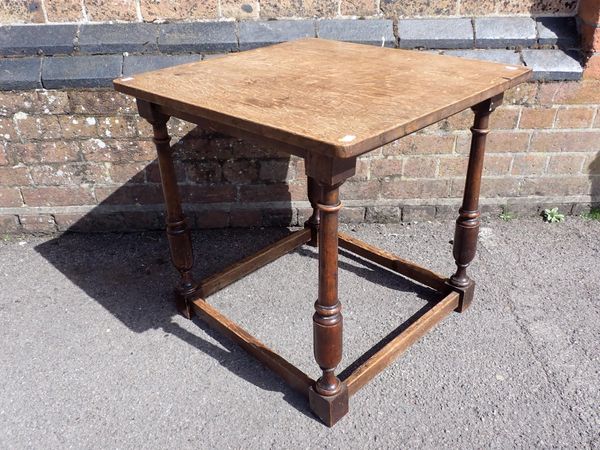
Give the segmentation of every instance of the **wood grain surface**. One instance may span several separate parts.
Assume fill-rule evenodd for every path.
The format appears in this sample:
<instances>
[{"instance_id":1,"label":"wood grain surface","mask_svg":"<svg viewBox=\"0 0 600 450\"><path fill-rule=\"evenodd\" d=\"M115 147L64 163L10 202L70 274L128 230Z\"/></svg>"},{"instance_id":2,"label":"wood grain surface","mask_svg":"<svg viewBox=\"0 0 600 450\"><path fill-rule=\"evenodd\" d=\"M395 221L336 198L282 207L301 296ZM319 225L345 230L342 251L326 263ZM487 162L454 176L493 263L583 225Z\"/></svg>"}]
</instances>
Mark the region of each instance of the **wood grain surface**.
<instances>
[{"instance_id":1,"label":"wood grain surface","mask_svg":"<svg viewBox=\"0 0 600 450\"><path fill-rule=\"evenodd\" d=\"M114 80L115 89L141 99L285 143L330 156L346 158L364 153L490 98L529 78L531 72L528 68L433 54L318 39L302 39L199 62L181 65Z\"/></svg>"}]
</instances>

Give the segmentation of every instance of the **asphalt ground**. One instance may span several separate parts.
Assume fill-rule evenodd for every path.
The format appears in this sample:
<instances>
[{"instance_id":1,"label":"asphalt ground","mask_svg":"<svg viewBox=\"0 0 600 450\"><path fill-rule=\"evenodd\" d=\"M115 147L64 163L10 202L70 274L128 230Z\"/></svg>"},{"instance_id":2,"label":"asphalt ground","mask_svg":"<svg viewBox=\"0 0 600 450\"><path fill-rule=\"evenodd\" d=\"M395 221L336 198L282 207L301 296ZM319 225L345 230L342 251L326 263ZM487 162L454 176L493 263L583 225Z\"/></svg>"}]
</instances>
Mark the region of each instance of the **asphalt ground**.
<instances>
[{"instance_id":1,"label":"asphalt ground","mask_svg":"<svg viewBox=\"0 0 600 450\"><path fill-rule=\"evenodd\" d=\"M195 318L192 322L178 316L169 299L177 276L170 264L165 236L158 233L106 234L70 234L41 237L6 237L0 245L0 448L286 448L600 448L600 223L570 216L563 224L546 224L538 220L488 221L481 228L479 252L470 272L478 284L474 304L465 314L453 313L351 399L350 412L331 430L313 417L304 399L243 351ZM320 374L312 355L312 312L317 293L317 263L315 249L305 246L210 297L212 304L314 378ZM342 370L436 296L431 291L344 252L340 258L339 296L343 304L345 341ZM452 221L403 225L363 225L345 229L356 236L446 275L454 269L451 253ZM194 233L198 275L208 275L287 233L287 229L228 229Z\"/></svg>"}]
</instances>

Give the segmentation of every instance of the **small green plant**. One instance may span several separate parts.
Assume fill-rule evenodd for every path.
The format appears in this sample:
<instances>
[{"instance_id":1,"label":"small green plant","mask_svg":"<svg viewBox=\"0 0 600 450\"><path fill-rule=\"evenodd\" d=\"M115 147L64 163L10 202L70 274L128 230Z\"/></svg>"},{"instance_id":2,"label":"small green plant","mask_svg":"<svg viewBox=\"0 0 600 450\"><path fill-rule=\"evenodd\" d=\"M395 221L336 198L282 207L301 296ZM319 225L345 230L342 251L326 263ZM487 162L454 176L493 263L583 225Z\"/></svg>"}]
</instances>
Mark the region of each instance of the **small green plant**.
<instances>
[{"instance_id":1,"label":"small green plant","mask_svg":"<svg viewBox=\"0 0 600 450\"><path fill-rule=\"evenodd\" d=\"M549 209L545 209L542 214L544 218L545 221L549 223L556 223L563 222L565 218L565 215L559 212L557 207Z\"/></svg>"},{"instance_id":2,"label":"small green plant","mask_svg":"<svg viewBox=\"0 0 600 450\"><path fill-rule=\"evenodd\" d=\"M504 221L510 221L515 218L515 214L510 211L509 210L506 206L502 208L502 212L499 214L499 218Z\"/></svg>"},{"instance_id":3,"label":"small green plant","mask_svg":"<svg viewBox=\"0 0 600 450\"><path fill-rule=\"evenodd\" d=\"M600 207L596 208L593 208L587 213L582 214L583 217L587 219L593 220L600 221Z\"/></svg>"}]
</instances>

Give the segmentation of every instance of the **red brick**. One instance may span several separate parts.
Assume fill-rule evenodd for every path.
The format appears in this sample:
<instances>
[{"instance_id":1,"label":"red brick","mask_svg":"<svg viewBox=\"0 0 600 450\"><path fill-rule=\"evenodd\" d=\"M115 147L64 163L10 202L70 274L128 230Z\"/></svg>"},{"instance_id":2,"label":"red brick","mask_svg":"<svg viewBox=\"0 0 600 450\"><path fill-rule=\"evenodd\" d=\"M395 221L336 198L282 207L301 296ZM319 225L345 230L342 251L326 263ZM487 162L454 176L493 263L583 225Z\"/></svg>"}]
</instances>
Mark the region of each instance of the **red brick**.
<instances>
[{"instance_id":1,"label":"red brick","mask_svg":"<svg viewBox=\"0 0 600 450\"><path fill-rule=\"evenodd\" d=\"M438 158L432 157L410 157L406 159L403 169L403 176L409 178L434 178L436 174L438 163Z\"/></svg>"},{"instance_id":2,"label":"red brick","mask_svg":"<svg viewBox=\"0 0 600 450\"><path fill-rule=\"evenodd\" d=\"M200 138L186 139L184 144L178 143L174 145L175 152L174 157L181 160L193 160L199 158L227 160L233 157L233 139L226 137L219 137L217 138ZM245 156L243 157L254 158L254 156ZM242 156L236 154L236 158Z\"/></svg>"},{"instance_id":3,"label":"red brick","mask_svg":"<svg viewBox=\"0 0 600 450\"><path fill-rule=\"evenodd\" d=\"M63 116L44 115L40 116L31 116L24 114L21 116L15 115L15 122L20 135L23 140L38 139L42 139L46 140L53 139L59 139L63 137L60 124L59 123L59 117L65 117Z\"/></svg>"},{"instance_id":4,"label":"red brick","mask_svg":"<svg viewBox=\"0 0 600 450\"><path fill-rule=\"evenodd\" d=\"M529 82L527 83L522 83L517 86L506 91L504 95L504 103L508 105L528 105L534 103L537 95L538 90L538 86L536 82Z\"/></svg>"},{"instance_id":5,"label":"red brick","mask_svg":"<svg viewBox=\"0 0 600 450\"><path fill-rule=\"evenodd\" d=\"M79 147L76 142L52 141L54 142L43 142L39 144L39 162L47 163L74 161L80 160Z\"/></svg>"},{"instance_id":6,"label":"red brick","mask_svg":"<svg viewBox=\"0 0 600 450\"><path fill-rule=\"evenodd\" d=\"M485 198L506 197L510 197L517 196L520 188L520 180L513 177L493 178L485 177L482 179L481 192L481 197ZM454 196L463 196L464 184L456 183L456 187L453 183L453 194L459 194Z\"/></svg>"},{"instance_id":7,"label":"red brick","mask_svg":"<svg viewBox=\"0 0 600 450\"><path fill-rule=\"evenodd\" d=\"M523 182L520 192L522 196L534 195L539 196L554 196L577 195L585 195L590 193L590 182L587 176L569 176L565 177L548 177L526 178Z\"/></svg>"},{"instance_id":8,"label":"red brick","mask_svg":"<svg viewBox=\"0 0 600 450\"><path fill-rule=\"evenodd\" d=\"M206 0L202 1L194 0L161 0L160 2L155 0L141 0L141 10L144 21L153 21L158 19L175 20L208 19L213 19L218 17L218 9L217 0Z\"/></svg>"},{"instance_id":9,"label":"red brick","mask_svg":"<svg viewBox=\"0 0 600 450\"><path fill-rule=\"evenodd\" d=\"M83 20L82 2L79 0L45 0L45 4L48 20L50 22L78 22Z\"/></svg>"},{"instance_id":10,"label":"red brick","mask_svg":"<svg viewBox=\"0 0 600 450\"><path fill-rule=\"evenodd\" d=\"M64 206L87 205L95 204L95 200L90 188L80 186L78 187L33 187L21 189L26 206Z\"/></svg>"},{"instance_id":11,"label":"red brick","mask_svg":"<svg viewBox=\"0 0 600 450\"><path fill-rule=\"evenodd\" d=\"M383 181L381 187L381 193L384 198L411 198L424 200L448 197L450 183L449 180L409 180L395 181Z\"/></svg>"},{"instance_id":12,"label":"red brick","mask_svg":"<svg viewBox=\"0 0 600 450\"><path fill-rule=\"evenodd\" d=\"M0 166L8 165L9 161L7 155L7 150L8 144L5 142L0 142ZM11 146L11 150L13 148L12 144Z\"/></svg>"},{"instance_id":13,"label":"red brick","mask_svg":"<svg viewBox=\"0 0 600 450\"><path fill-rule=\"evenodd\" d=\"M577 107L573 108L562 108L558 110L555 124L555 128L588 128L591 126L595 109L593 108L582 108Z\"/></svg>"},{"instance_id":14,"label":"red brick","mask_svg":"<svg viewBox=\"0 0 600 450\"><path fill-rule=\"evenodd\" d=\"M85 0L86 11L88 16L88 20L93 21L109 21L113 20L134 21L137 19L136 12L135 0Z\"/></svg>"},{"instance_id":15,"label":"red brick","mask_svg":"<svg viewBox=\"0 0 600 450\"><path fill-rule=\"evenodd\" d=\"M57 231L56 225L53 216L49 214L20 214L19 217L22 229L26 232L33 233L51 233Z\"/></svg>"},{"instance_id":16,"label":"red brick","mask_svg":"<svg viewBox=\"0 0 600 450\"><path fill-rule=\"evenodd\" d=\"M523 152L527 151L529 145L530 133L521 131L493 131L487 136L486 148L486 152L490 153L509 152ZM457 152L466 154L470 151L471 138L471 134L465 134L458 137L457 146Z\"/></svg>"},{"instance_id":17,"label":"red brick","mask_svg":"<svg viewBox=\"0 0 600 450\"><path fill-rule=\"evenodd\" d=\"M582 173L587 174L600 175L600 153L595 155L591 155L587 157L585 162L583 166Z\"/></svg>"},{"instance_id":18,"label":"red brick","mask_svg":"<svg viewBox=\"0 0 600 450\"><path fill-rule=\"evenodd\" d=\"M363 181L369 179L370 169L370 159L369 155L361 156L361 157L357 158L356 163L356 168L355 175L349 178L349 180L356 181Z\"/></svg>"},{"instance_id":19,"label":"red brick","mask_svg":"<svg viewBox=\"0 0 600 450\"><path fill-rule=\"evenodd\" d=\"M16 132L15 127L13 121L9 118L0 117L0 141L11 141L16 139Z\"/></svg>"},{"instance_id":20,"label":"red brick","mask_svg":"<svg viewBox=\"0 0 600 450\"><path fill-rule=\"evenodd\" d=\"M339 219L341 223L363 223L365 217L366 211L364 207L344 207L340 211L339 215ZM299 220L299 224L304 223Z\"/></svg>"},{"instance_id":21,"label":"red brick","mask_svg":"<svg viewBox=\"0 0 600 450\"><path fill-rule=\"evenodd\" d=\"M293 182L288 182L288 186L292 201L307 201L307 184L305 179L301 179Z\"/></svg>"},{"instance_id":22,"label":"red brick","mask_svg":"<svg viewBox=\"0 0 600 450\"><path fill-rule=\"evenodd\" d=\"M582 39L582 49L587 52L600 51L600 29L596 26L589 25L581 22L580 27L580 31Z\"/></svg>"},{"instance_id":23,"label":"red brick","mask_svg":"<svg viewBox=\"0 0 600 450\"><path fill-rule=\"evenodd\" d=\"M347 200L361 199L368 200L373 200L377 198L379 194L380 185L378 181L373 180L371 181L345 182L340 188L340 197L342 201Z\"/></svg>"},{"instance_id":24,"label":"red brick","mask_svg":"<svg viewBox=\"0 0 600 450\"><path fill-rule=\"evenodd\" d=\"M498 108L490 117L490 128L495 130L498 129L512 129L516 128L519 116L519 108Z\"/></svg>"},{"instance_id":25,"label":"red brick","mask_svg":"<svg viewBox=\"0 0 600 450\"><path fill-rule=\"evenodd\" d=\"M585 68L583 76L585 80L600 80L600 52L598 52L587 59Z\"/></svg>"},{"instance_id":26,"label":"red brick","mask_svg":"<svg viewBox=\"0 0 600 450\"><path fill-rule=\"evenodd\" d=\"M14 215L0 215L0 233L16 233L21 231L20 224L18 220L18 216Z\"/></svg>"},{"instance_id":27,"label":"red brick","mask_svg":"<svg viewBox=\"0 0 600 450\"><path fill-rule=\"evenodd\" d=\"M440 158L439 165L439 172L438 176L441 178L456 177L463 177L466 175L468 160L466 156L459 155L446 158Z\"/></svg>"},{"instance_id":28,"label":"red brick","mask_svg":"<svg viewBox=\"0 0 600 450\"><path fill-rule=\"evenodd\" d=\"M542 83L539 87L538 100L541 106L553 106L557 104L596 104L600 103L600 80L595 80L585 80L577 82L573 81L564 82Z\"/></svg>"},{"instance_id":29,"label":"red brick","mask_svg":"<svg viewBox=\"0 0 600 450\"><path fill-rule=\"evenodd\" d=\"M592 25L598 24L600 21L600 6L596 0L580 0L579 5L578 16L585 22Z\"/></svg>"},{"instance_id":30,"label":"red brick","mask_svg":"<svg viewBox=\"0 0 600 450\"><path fill-rule=\"evenodd\" d=\"M543 154L527 154L525 155L515 155L511 173L514 175L539 175L543 173L546 166L547 156Z\"/></svg>"},{"instance_id":31,"label":"red brick","mask_svg":"<svg viewBox=\"0 0 600 450\"><path fill-rule=\"evenodd\" d=\"M104 164L87 163L70 163L72 164L48 165L31 166L30 170L31 176L35 184L42 185L77 185L84 184L105 183L109 182L107 170Z\"/></svg>"},{"instance_id":32,"label":"red brick","mask_svg":"<svg viewBox=\"0 0 600 450\"><path fill-rule=\"evenodd\" d=\"M524 129L529 129L552 128L554 122L554 118L556 114L556 109L550 108L524 108L522 112L519 124L519 128Z\"/></svg>"},{"instance_id":33,"label":"red brick","mask_svg":"<svg viewBox=\"0 0 600 450\"><path fill-rule=\"evenodd\" d=\"M378 14L377 7L377 2L373 0L341 0L340 9L341 15L348 16L370 16Z\"/></svg>"},{"instance_id":34,"label":"red brick","mask_svg":"<svg viewBox=\"0 0 600 450\"><path fill-rule=\"evenodd\" d=\"M98 203L107 204L125 204L129 205L140 204L163 204L164 200L161 186L156 184L148 184L142 185L128 184L123 186L103 187L95 187L95 193Z\"/></svg>"},{"instance_id":35,"label":"red brick","mask_svg":"<svg viewBox=\"0 0 600 450\"><path fill-rule=\"evenodd\" d=\"M68 95L70 107L73 113L78 114L94 115L98 114L107 115L118 115L126 113L134 113L138 110L135 105L135 101L132 97L110 90L90 90L88 91L69 91Z\"/></svg>"},{"instance_id":36,"label":"red brick","mask_svg":"<svg viewBox=\"0 0 600 450\"><path fill-rule=\"evenodd\" d=\"M235 159L243 158L250 159L261 159L268 158L289 159L290 155L279 150L277 148L265 146L259 146L239 139L227 138L218 138L215 140L220 141L229 140L229 146L231 154ZM227 153L227 149L222 148L214 148L215 156L220 159L224 159L228 158ZM211 145L213 142L214 138L211 138Z\"/></svg>"},{"instance_id":37,"label":"red brick","mask_svg":"<svg viewBox=\"0 0 600 450\"><path fill-rule=\"evenodd\" d=\"M0 187L0 207L17 207L22 206L22 201L19 189L13 188Z\"/></svg>"},{"instance_id":38,"label":"red brick","mask_svg":"<svg viewBox=\"0 0 600 450\"><path fill-rule=\"evenodd\" d=\"M96 137L98 133L97 119L92 116L59 116L59 121L62 131L62 137L66 139L92 137Z\"/></svg>"},{"instance_id":39,"label":"red brick","mask_svg":"<svg viewBox=\"0 0 600 450\"><path fill-rule=\"evenodd\" d=\"M531 151L538 152L553 152L570 151L583 152L600 151L600 131L538 131L534 132L531 144Z\"/></svg>"},{"instance_id":40,"label":"red brick","mask_svg":"<svg viewBox=\"0 0 600 450\"><path fill-rule=\"evenodd\" d=\"M332 17L337 15L338 1L324 0L260 0L260 17L269 19L287 17Z\"/></svg>"},{"instance_id":41,"label":"red brick","mask_svg":"<svg viewBox=\"0 0 600 450\"><path fill-rule=\"evenodd\" d=\"M399 176L402 174L403 160L401 159L395 159L387 158L385 159L374 159L370 161L371 169L371 176L374 177Z\"/></svg>"},{"instance_id":42,"label":"red brick","mask_svg":"<svg viewBox=\"0 0 600 450\"><path fill-rule=\"evenodd\" d=\"M600 109L598 109L596 113L596 115L594 123L593 128L600 128Z\"/></svg>"},{"instance_id":43,"label":"red brick","mask_svg":"<svg viewBox=\"0 0 600 450\"><path fill-rule=\"evenodd\" d=\"M282 183L278 183L274 184L250 185L240 186L240 200L243 202L262 202L283 201L287 201L291 200L292 196L289 185Z\"/></svg>"},{"instance_id":44,"label":"red brick","mask_svg":"<svg viewBox=\"0 0 600 450\"><path fill-rule=\"evenodd\" d=\"M0 1L0 23L4 23L8 24L13 23L44 23L44 18L41 0L13 1L9 0Z\"/></svg>"},{"instance_id":45,"label":"red brick","mask_svg":"<svg viewBox=\"0 0 600 450\"><path fill-rule=\"evenodd\" d=\"M453 150L455 137L451 135L439 135L414 134L392 142L382 147L383 155L388 156L412 155L423 154L436 154L451 153Z\"/></svg>"},{"instance_id":46,"label":"red brick","mask_svg":"<svg viewBox=\"0 0 600 450\"><path fill-rule=\"evenodd\" d=\"M371 206L366 208L365 221L371 223L397 223L401 222L402 218L401 209L397 206Z\"/></svg>"},{"instance_id":47,"label":"red brick","mask_svg":"<svg viewBox=\"0 0 600 450\"><path fill-rule=\"evenodd\" d=\"M143 163L122 163L110 164L108 167L108 172L111 180L116 183L130 183L137 184L145 182L145 171L147 164L142 162Z\"/></svg>"},{"instance_id":48,"label":"red brick","mask_svg":"<svg viewBox=\"0 0 600 450\"><path fill-rule=\"evenodd\" d=\"M66 91L50 90L37 90L32 97L32 111L45 114L64 114L70 112L70 108L68 95Z\"/></svg>"},{"instance_id":49,"label":"red brick","mask_svg":"<svg viewBox=\"0 0 600 450\"><path fill-rule=\"evenodd\" d=\"M257 19L259 16L260 7L259 6L259 1L255 0L220 0L221 11L221 15L226 18L245 19Z\"/></svg>"},{"instance_id":50,"label":"red brick","mask_svg":"<svg viewBox=\"0 0 600 450\"><path fill-rule=\"evenodd\" d=\"M147 165L146 170L146 181L149 183L161 183L161 179L160 170L157 162L156 161ZM180 161L174 161L174 165L176 178L180 184L186 179L186 170L194 166L194 162L188 162L184 163ZM198 180L191 178L188 180L192 183L197 183L202 184L203 180Z\"/></svg>"},{"instance_id":51,"label":"red brick","mask_svg":"<svg viewBox=\"0 0 600 450\"><path fill-rule=\"evenodd\" d=\"M498 155L492 154L490 155L486 155L484 161L483 176L496 176L508 174L511 164L512 159L513 159L511 155Z\"/></svg>"},{"instance_id":52,"label":"red brick","mask_svg":"<svg viewBox=\"0 0 600 450\"><path fill-rule=\"evenodd\" d=\"M156 157L156 151L154 145L151 141L121 140L92 138L81 142L81 149L83 157L89 161L114 161L112 162L153 161Z\"/></svg>"},{"instance_id":53,"label":"red brick","mask_svg":"<svg viewBox=\"0 0 600 450\"><path fill-rule=\"evenodd\" d=\"M231 202L235 201L236 195L236 191L235 186L227 185L211 185L207 186L199 185L185 185L181 187L181 192L182 198L185 203L212 203Z\"/></svg>"},{"instance_id":54,"label":"red brick","mask_svg":"<svg viewBox=\"0 0 600 450\"><path fill-rule=\"evenodd\" d=\"M129 138L137 136L136 118L131 116L117 116L115 117L106 117L98 118L97 123L97 136L100 136L104 138ZM85 120L91 120L89 118ZM96 137L96 134L92 135Z\"/></svg>"},{"instance_id":55,"label":"red brick","mask_svg":"<svg viewBox=\"0 0 600 450\"><path fill-rule=\"evenodd\" d=\"M254 227L262 225L262 214L261 210L253 209L235 209L230 212L230 226L235 227Z\"/></svg>"},{"instance_id":56,"label":"red brick","mask_svg":"<svg viewBox=\"0 0 600 450\"><path fill-rule=\"evenodd\" d=\"M20 166L9 167L3 166L5 167L0 167L0 186L26 186L31 184L29 177L28 172L26 167Z\"/></svg>"},{"instance_id":57,"label":"red brick","mask_svg":"<svg viewBox=\"0 0 600 450\"><path fill-rule=\"evenodd\" d=\"M290 181L295 179L295 164L286 159L277 159L275 160L270 160L260 161L259 179L266 181L275 182Z\"/></svg>"},{"instance_id":58,"label":"red brick","mask_svg":"<svg viewBox=\"0 0 600 450\"><path fill-rule=\"evenodd\" d=\"M551 155L547 171L550 174L558 174L575 175L580 173L586 157L582 155L562 154L557 155Z\"/></svg>"},{"instance_id":59,"label":"red brick","mask_svg":"<svg viewBox=\"0 0 600 450\"><path fill-rule=\"evenodd\" d=\"M223 176L225 180L234 183L252 183L258 179L258 167L256 162L245 160L229 160L223 166Z\"/></svg>"},{"instance_id":60,"label":"red brick","mask_svg":"<svg viewBox=\"0 0 600 450\"><path fill-rule=\"evenodd\" d=\"M229 226L229 222L230 216L229 212L224 210L208 210L204 211L199 211L194 213L196 227L201 229L220 228L224 228Z\"/></svg>"},{"instance_id":61,"label":"red brick","mask_svg":"<svg viewBox=\"0 0 600 450\"><path fill-rule=\"evenodd\" d=\"M424 16L443 16L455 14L456 9L456 2L451 0L440 0L436 1L424 0L415 0L411 1L399 0L385 0L380 2L380 7L386 16L392 16L396 14L403 17Z\"/></svg>"},{"instance_id":62,"label":"red brick","mask_svg":"<svg viewBox=\"0 0 600 450\"><path fill-rule=\"evenodd\" d=\"M194 160L183 163L176 164L177 167L182 167L189 182L199 184L220 182L222 177L222 171L221 166L217 161L211 160L208 161L204 160ZM152 182L160 181L160 178L153 177ZM178 176L178 179L183 179Z\"/></svg>"}]
</instances>

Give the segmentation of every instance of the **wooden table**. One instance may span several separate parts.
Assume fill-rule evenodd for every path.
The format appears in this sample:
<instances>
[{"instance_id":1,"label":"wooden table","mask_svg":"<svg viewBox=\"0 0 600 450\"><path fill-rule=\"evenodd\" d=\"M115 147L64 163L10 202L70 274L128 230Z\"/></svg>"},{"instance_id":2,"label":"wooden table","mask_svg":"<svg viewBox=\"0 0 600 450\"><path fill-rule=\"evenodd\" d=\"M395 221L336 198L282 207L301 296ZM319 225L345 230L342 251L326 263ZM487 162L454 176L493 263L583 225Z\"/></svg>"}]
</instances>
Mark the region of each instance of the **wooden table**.
<instances>
[{"instance_id":1,"label":"wooden table","mask_svg":"<svg viewBox=\"0 0 600 450\"><path fill-rule=\"evenodd\" d=\"M307 396L312 410L330 427L348 412L348 399L412 344L452 311L464 311L472 301L475 283L467 275L467 268L475 255L479 224L478 203L489 115L501 103L504 91L530 78L530 70L523 67L462 59L428 53L382 48L316 39L305 39L118 79L113 82L116 90L136 97L140 115L152 123L167 211L167 231L173 263L182 277L176 289L177 307L189 319L194 312L235 341L279 375L291 386ZM183 213L175 175L166 123L170 117L178 117L204 128L276 148L305 159L309 199L314 211L304 228L219 273L199 282L192 276L193 260L190 232ZM468 108L474 111L474 126L463 201L456 224L453 253L458 270L448 278L338 232L339 186L356 172L356 157ZM319 247L319 288L313 319L314 357L323 374L315 381L285 360L227 318L205 301L208 296L305 243ZM340 380L334 371L342 359L342 316L338 293L338 246L440 292L440 301L394 339L382 347L345 379Z\"/></svg>"}]
</instances>

